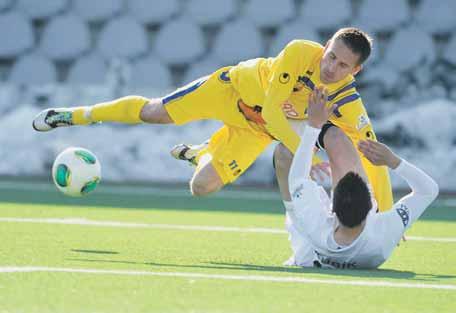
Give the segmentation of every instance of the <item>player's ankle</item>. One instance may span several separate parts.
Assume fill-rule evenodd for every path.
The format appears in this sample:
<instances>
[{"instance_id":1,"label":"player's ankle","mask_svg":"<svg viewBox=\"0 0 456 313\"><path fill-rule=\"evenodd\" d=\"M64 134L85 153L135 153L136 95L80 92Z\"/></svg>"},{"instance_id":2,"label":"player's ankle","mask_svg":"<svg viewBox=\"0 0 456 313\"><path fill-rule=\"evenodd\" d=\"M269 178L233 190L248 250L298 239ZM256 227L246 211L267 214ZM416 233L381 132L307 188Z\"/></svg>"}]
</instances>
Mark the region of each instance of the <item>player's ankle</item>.
<instances>
[{"instance_id":1,"label":"player's ankle","mask_svg":"<svg viewBox=\"0 0 456 313\"><path fill-rule=\"evenodd\" d=\"M94 122L91 117L91 107L89 106L85 106L81 107L77 107L73 109L73 121L72 121L74 125L85 125L90 124Z\"/></svg>"}]
</instances>

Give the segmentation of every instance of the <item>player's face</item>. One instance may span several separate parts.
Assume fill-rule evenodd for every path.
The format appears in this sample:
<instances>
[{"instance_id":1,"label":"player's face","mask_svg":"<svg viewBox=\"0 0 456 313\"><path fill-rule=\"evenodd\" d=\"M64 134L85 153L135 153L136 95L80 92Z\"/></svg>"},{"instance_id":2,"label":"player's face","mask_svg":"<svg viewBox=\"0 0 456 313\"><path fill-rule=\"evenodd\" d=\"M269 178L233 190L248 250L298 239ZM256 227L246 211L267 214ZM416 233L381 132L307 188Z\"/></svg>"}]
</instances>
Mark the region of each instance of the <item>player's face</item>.
<instances>
[{"instance_id":1,"label":"player's face","mask_svg":"<svg viewBox=\"0 0 456 313\"><path fill-rule=\"evenodd\" d=\"M320 80L325 84L335 83L343 79L349 74L356 75L361 69L361 65L358 65L359 55L354 53L346 46L342 40L339 39L335 40L330 40L325 48L324 54L320 63Z\"/></svg>"}]
</instances>

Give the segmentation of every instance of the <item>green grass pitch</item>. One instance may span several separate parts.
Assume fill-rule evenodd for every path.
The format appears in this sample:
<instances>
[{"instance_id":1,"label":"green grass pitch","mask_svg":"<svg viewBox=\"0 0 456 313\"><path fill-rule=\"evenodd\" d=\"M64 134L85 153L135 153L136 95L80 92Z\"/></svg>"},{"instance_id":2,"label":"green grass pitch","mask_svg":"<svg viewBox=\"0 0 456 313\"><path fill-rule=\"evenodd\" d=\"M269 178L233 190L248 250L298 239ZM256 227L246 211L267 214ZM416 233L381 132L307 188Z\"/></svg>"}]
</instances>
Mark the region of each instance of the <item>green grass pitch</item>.
<instances>
[{"instance_id":1,"label":"green grass pitch","mask_svg":"<svg viewBox=\"0 0 456 313\"><path fill-rule=\"evenodd\" d=\"M283 212L277 194L257 191L227 191L210 198L193 199L184 191L100 186L100 191L84 199L73 199L62 196L48 183L0 183L0 312L177 312L383 312L456 312L456 208L435 204L408 233L409 240L398 247L391 258L378 271L305 269L280 265L291 254L284 226Z\"/></svg>"}]
</instances>

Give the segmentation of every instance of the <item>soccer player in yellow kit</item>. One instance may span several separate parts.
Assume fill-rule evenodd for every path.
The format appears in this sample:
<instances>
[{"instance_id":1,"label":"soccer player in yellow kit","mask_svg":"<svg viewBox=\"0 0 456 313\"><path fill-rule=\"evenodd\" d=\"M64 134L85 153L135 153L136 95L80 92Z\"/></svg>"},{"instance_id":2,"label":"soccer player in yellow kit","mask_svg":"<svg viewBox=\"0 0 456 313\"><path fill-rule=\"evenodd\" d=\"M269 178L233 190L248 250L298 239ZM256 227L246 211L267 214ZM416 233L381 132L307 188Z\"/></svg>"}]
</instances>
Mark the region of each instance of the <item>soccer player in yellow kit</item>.
<instances>
[{"instance_id":1,"label":"soccer player in yellow kit","mask_svg":"<svg viewBox=\"0 0 456 313\"><path fill-rule=\"evenodd\" d=\"M47 131L60 126L83 125L100 122L182 124L201 119L215 119L223 122L224 126L212 136L206 149L201 150L197 157L198 165L190 183L191 192L195 195L204 195L218 190L226 184L232 182L248 168L272 141L278 140L294 154L299 144L299 137L286 118L304 119L309 96L315 87L324 84L328 91L328 105L336 105L333 118L331 122L346 133L356 143L360 139L375 137L359 95L356 91L353 77L361 68L362 63L370 53L370 42L366 56L361 44L367 40L365 34L356 29L342 29L335 34L326 47L314 42L303 40L295 40L289 43L276 58L260 58L242 62L235 66L221 68L210 75L199 79L162 98L150 99L138 96L130 96L91 106L68 108L53 108L42 111L33 121L33 127L39 131ZM390 207L392 203L391 188L386 168L377 168L364 161L364 164L380 207Z\"/></svg>"}]
</instances>

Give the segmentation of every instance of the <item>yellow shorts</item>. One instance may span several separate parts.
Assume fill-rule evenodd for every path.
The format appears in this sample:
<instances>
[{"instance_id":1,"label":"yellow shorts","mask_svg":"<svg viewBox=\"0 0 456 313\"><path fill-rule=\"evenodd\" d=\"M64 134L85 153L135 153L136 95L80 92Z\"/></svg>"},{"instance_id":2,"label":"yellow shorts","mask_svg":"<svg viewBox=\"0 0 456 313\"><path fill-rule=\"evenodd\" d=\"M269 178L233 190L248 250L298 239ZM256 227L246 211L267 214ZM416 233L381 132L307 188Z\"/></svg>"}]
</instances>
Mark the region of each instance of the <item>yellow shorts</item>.
<instances>
[{"instance_id":1,"label":"yellow shorts","mask_svg":"<svg viewBox=\"0 0 456 313\"><path fill-rule=\"evenodd\" d=\"M222 121L225 125L212 135L207 151L212 157L212 164L225 184L232 182L238 178L257 158L273 140L268 134L264 132L261 126L247 120L239 110L237 104L240 97L232 85L229 76L229 66L218 70L212 74L194 81L189 84L162 98L163 105L176 125L181 125L193 121L204 119L213 119Z\"/></svg>"}]
</instances>

